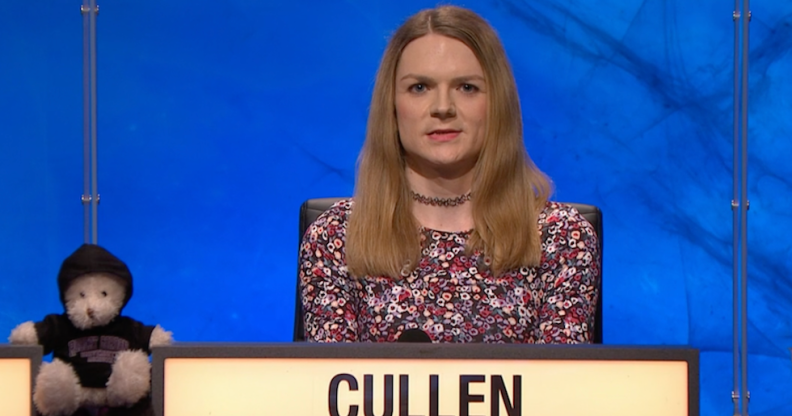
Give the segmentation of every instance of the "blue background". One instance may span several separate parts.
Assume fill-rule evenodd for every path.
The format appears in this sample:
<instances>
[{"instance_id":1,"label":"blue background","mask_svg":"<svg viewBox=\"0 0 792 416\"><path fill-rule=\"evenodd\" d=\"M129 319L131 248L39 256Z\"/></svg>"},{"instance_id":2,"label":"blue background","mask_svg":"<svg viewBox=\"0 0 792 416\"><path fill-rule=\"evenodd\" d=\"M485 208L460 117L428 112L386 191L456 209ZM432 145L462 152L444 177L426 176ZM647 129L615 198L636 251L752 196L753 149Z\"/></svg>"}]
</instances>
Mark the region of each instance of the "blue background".
<instances>
[{"instance_id":1,"label":"blue background","mask_svg":"<svg viewBox=\"0 0 792 416\"><path fill-rule=\"evenodd\" d=\"M362 142L374 75L389 34L410 14L436 4L432 1L173 1L152 3L120 0L102 3L98 23L99 69L99 242L128 263L135 277L135 294L124 313L145 322L162 324L180 341L291 341L295 285L298 206L307 198L352 194L356 156ZM732 172L733 23L731 2L667 0L472 0L457 3L479 11L498 30L509 54L521 93L527 148L538 165L554 179L557 199L598 204L605 213L604 295L605 341L609 344L691 345L701 350L701 415L731 414ZM5 0L0 18L0 178L0 334L9 333L16 324L61 311L55 279L61 261L82 243L82 23L78 1L45 1L32 8ZM792 188L792 3L786 0L753 1L751 30L749 234L751 415L792 415L792 249L790 207Z\"/></svg>"}]
</instances>

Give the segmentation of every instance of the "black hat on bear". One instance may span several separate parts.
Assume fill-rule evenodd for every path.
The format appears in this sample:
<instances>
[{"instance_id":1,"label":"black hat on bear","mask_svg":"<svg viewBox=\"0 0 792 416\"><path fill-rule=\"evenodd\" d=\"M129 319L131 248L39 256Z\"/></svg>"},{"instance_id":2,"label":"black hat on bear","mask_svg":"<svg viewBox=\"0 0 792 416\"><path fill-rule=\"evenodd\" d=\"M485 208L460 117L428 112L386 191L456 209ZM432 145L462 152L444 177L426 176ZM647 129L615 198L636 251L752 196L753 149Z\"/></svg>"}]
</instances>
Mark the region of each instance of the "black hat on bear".
<instances>
[{"instance_id":1,"label":"black hat on bear","mask_svg":"<svg viewBox=\"0 0 792 416\"><path fill-rule=\"evenodd\" d=\"M125 286L125 298L121 310L127 304L132 295L132 276L130 271L126 264L107 250L100 246L86 243L81 246L63 261L58 276L58 283L61 302L65 305L65 294L68 288L74 280L81 276L91 273L105 273L114 275L121 279Z\"/></svg>"}]
</instances>

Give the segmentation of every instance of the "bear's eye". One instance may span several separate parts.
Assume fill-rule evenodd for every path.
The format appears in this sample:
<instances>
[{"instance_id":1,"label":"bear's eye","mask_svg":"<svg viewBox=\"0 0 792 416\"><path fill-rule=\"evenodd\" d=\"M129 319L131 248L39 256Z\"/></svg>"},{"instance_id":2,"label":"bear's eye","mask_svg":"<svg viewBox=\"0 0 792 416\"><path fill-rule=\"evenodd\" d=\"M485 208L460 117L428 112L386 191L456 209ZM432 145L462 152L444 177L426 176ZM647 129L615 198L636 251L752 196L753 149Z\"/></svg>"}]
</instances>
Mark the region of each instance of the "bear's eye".
<instances>
[{"instance_id":1,"label":"bear's eye","mask_svg":"<svg viewBox=\"0 0 792 416\"><path fill-rule=\"evenodd\" d=\"M105 297L107 296L107 292L106 291L102 291L102 296Z\"/></svg>"},{"instance_id":2,"label":"bear's eye","mask_svg":"<svg viewBox=\"0 0 792 416\"><path fill-rule=\"evenodd\" d=\"M85 293L84 292L80 292L80 295L83 299L85 297Z\"/></svg>"}]
</instances>

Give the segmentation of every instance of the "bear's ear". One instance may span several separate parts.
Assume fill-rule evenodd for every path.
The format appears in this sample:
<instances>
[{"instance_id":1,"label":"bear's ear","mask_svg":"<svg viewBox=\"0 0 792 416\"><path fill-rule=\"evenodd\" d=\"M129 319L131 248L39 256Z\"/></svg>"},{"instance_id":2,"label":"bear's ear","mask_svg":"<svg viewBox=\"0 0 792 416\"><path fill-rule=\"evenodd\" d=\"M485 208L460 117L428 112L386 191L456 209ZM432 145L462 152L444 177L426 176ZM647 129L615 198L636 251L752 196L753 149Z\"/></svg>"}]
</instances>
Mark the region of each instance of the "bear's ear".
<instances>
[{"instance_id":1,"label":"bear's ear","mask_svg":"<svg viewBox=\"0 0 792 416\"><path fill-rule=\"evenodd\" d=\"M16 345L38 345L39 341L35 326L35 325L31 320L20 324L14 329L12 331L8 339L9 343Z\"/></svg>"}]
</instances>

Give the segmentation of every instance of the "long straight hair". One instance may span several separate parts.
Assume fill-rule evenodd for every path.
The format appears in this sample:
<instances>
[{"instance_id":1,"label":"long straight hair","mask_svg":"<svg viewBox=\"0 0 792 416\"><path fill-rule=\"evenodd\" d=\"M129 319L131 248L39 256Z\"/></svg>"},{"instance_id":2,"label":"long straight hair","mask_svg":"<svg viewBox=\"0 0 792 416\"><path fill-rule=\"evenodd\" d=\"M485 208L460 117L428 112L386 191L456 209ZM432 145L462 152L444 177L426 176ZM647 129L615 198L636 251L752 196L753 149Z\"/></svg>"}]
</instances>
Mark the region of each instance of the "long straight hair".
<instances>
[{"instance_id":1,"label":"long straight hair","mask_svg":"<svg viewBox=\"0 0 792 416\"><path fill-rule=\"evenodd\" d=\"M537 218L553 190L550 181L529 158L523 142L521 113L517 88L506 54L496 33L484 19L470 10L453 6L443 6L419 12L412 16L394 33L387 46L377 73L369 114L366 137L359 159L353 210L350 215L346 241L346 255L348 270L352 276L389 276L395 278L407 275L417 266L421 251L420 226L410 210L412 202L405 174L405 161L398 131L394 99L396 69L403 50L411 41L431 33L446 36L461 41L472 50L482 67L488 91L487 130L483 146L474 170L472 196L474 227L466 247L468 254L478 251L484 254L494 274L521 267L537 266L541 259L541 244Z\"/></svg>"}]
</instances>

